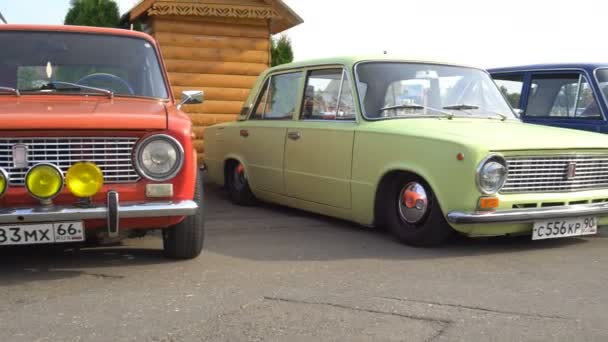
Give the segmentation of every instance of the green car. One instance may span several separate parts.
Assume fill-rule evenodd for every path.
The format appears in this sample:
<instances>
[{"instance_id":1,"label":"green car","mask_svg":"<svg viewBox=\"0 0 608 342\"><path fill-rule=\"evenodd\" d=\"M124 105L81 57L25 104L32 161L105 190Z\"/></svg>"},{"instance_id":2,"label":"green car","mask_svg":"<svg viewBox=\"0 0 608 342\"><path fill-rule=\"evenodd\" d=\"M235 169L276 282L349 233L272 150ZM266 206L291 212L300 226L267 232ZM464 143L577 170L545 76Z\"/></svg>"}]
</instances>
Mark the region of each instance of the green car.
<instances>
[{"instance_id":1,"label":"green car","mask_svg":"<svg viewBox=\"0 0 608 342\"><path fill-rule=\"evenodd\" d=\"M433 245L445 241L454 231L468 236L531 235L533 240L596 234L598 225L608 223L608 137L604 135L522 123L516 116L486 72L475 68L443 63L380 58L371 59L348 57L293 63L269 69L259 77L237 121L213 126L205 131L205 160L211 180L227 187L235 204L249 205L258 199L357 222L367 226L387 226L403 242L414 245Z\"/></svg>"}]
</instances>

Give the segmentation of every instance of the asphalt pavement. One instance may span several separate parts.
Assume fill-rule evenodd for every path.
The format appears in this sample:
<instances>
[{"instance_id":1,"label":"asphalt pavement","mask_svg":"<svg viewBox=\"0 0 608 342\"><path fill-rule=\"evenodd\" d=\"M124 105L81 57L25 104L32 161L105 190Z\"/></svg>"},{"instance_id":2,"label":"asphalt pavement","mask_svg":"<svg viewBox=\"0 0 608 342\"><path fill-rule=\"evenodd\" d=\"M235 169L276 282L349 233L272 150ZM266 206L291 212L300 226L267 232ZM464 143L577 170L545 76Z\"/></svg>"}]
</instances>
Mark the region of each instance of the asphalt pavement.
<instances>
[{"instance_id":1,"label":"asphalt pavement","mask_svg":"<svg viewBox=\"0 0 608 342\"><path fill-rule=\"evenodd\" d=\"M0 341L608 341L608 228L595 237L539 241L531 241L527 238L459 239L439 248L415 248L402 245L383 232L350 223L279 206L264 204L247 208L232 206L221 189L207 185L207 232L204 252L199 258L188 261L172 261L162 258L160 236L156 234L129 240L118 246L64 251L35 248L0 248Z\"/></svg>"}]
</instances>

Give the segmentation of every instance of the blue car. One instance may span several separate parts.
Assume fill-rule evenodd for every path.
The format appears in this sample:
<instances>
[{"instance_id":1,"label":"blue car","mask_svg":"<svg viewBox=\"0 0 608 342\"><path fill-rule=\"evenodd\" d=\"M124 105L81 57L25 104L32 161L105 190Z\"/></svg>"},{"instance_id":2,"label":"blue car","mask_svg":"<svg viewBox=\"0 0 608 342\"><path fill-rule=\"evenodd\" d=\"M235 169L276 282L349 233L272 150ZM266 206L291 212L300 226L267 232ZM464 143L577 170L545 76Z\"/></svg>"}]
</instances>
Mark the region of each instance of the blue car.
<instances>
[{"instance_id":1,"label":"blue car","mask_svg":"<svg viewBox=\"0 0 608 342\"><path fill-rule=\"evenodd\" d=\"M608 108L607 104L608 92L608 64L542 64L513 67L497 68L488 70L496 83L510 103L520 114L524 122L599 132L608 133Z\"/></svg>"}]
</instances>

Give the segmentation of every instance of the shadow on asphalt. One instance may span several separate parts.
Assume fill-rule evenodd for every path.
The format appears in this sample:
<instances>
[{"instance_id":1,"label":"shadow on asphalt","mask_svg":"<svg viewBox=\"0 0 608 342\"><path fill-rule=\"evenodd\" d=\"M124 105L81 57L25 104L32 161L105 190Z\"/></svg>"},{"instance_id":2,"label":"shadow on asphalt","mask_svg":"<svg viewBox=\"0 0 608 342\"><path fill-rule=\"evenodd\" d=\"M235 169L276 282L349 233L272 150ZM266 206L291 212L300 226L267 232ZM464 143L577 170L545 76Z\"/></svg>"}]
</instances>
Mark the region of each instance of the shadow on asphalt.
<instances>
[{"instance_id":1,"label":"shadow on asphalt","mask_svg":"<svg viewBox=\"0 0 608 342\"><path fill-rule=\"evenodd\" d=\"M225 191L212 185L207 185L208 208L207 213L208 220L207 225L212 243L207 244L206 249L215 253L244 259L274 261L338 260L367 258L380 259L426 259L497 254L568 247L588 243L586 238L572 238L532 241L530 236L481 238L474 239L457 236L444 245L430 248L418 248L405 245L397 241L387 232L380 229L366 228L354 223L273 204L259 203L254 207L241 207L231 204ZM241 217L242 225L227 226L222 220L229 219L236 220ZM608 235L600 231L600 237Z\"/></svg>"},{"instance_id":2,"label":"shadow on asphalt","mask_svg":"<svg viewBox=\"0 0 608 342\"><path fill-rule=\"evenodd\" d=\"M115 276L106 274L95 269L109 267L127 267L143 265L169 263L175 262L163 257L161 250L129 247L124 246L110 247L101 247L81 249L65 249L46 246L24 246L22 247L6 247L0 248L0 286L15 285L33 281L43 281L78 277L84 275L102 278L122 278L122 276Z\"/></svg>"}]
</instances>

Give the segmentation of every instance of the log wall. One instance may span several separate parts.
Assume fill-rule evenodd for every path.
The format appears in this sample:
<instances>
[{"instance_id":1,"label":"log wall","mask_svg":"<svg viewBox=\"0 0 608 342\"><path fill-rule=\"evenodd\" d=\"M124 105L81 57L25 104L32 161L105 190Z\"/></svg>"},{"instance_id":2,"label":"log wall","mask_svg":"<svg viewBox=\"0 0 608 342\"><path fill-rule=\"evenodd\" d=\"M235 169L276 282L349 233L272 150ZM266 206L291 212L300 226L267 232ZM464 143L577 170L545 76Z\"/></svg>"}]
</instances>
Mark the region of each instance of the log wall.
<instances>
[{"instance_id":1,"label":"log wall","mask_svg":"<svg viewBox=\"0 0 608 342\"><path fill-rule=\"evenodd\" d=\"M145 29L158 40L167 69L172 89L176 99L180 99L182 90L203 90L205 94L205 102L200 105L186 105L182 109L191 116L196 137L194 142L198 152L199 164L204 160L204 128L217 123L232 121L236 119L251 88L260 73L268 67L270 59L269 52L269 41L270 33L268 20L219 18L204 18L185 16L155 16L150 18Z\"/></svg>"}]
</instances>

